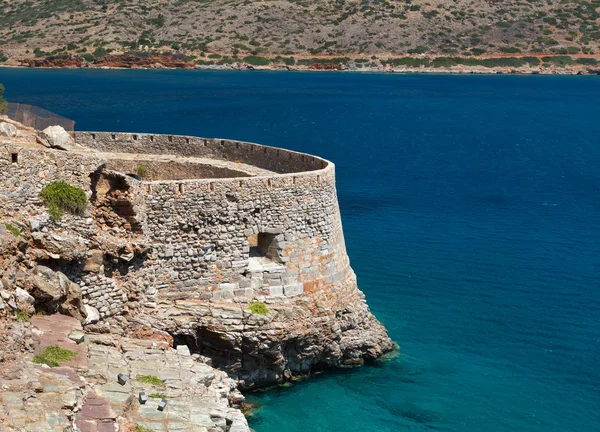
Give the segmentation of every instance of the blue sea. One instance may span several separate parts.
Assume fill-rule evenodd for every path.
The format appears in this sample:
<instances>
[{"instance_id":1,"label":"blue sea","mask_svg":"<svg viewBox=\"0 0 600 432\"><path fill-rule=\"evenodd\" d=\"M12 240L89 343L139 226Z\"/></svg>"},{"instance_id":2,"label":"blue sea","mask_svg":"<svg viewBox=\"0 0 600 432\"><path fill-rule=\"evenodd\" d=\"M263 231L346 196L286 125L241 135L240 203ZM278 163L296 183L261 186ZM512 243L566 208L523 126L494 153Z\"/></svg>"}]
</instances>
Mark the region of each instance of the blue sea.
<instances>
[{"instance_id":1,"label":"blue sea","mask_svg":"<svg viewBox=\"0 0 600 432\"><path fill-rule=\"evenodd\" d=\"M76 120L77 130L128 131L198 135L253 141L317 154L336 162L338 189L348 253L372 310L400 345L400 355L368 367L321 374L291 386L249 396L264 405L250 421L256 432L530 431L535 432L600 431L600 77L534 76L464 76L278 72L39 70L0 69L0 80L6 87L7 99L37 105Z\"/></svg>"}]
</instances>

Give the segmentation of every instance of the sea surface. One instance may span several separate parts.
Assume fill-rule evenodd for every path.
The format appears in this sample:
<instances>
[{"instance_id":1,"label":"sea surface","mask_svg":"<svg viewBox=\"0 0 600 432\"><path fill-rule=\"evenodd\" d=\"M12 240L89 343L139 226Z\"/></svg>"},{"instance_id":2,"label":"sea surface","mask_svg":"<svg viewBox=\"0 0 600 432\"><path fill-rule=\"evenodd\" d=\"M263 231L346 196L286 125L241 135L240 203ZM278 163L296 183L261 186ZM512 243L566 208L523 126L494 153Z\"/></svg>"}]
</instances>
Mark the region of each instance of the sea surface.
<instances>
[{"instance_id":1,"label":"sea surface","mask_svg":"<svg viewBox=\"0 0 600 432\"><path fill-rule=\"evenodd\" d=\"M400 346L400 355L370 367L321 374L295 385L250 396L264 405L250 421L257 432L394 432L398 431L533 432L600 431L600 77L536 76L467 76L276 72L45 70L0 69L0 80L6 87L7 99L37 105L76 120L77 130L154 132L228 138L258 142L313 153L336 162L338 189L348 253L371 308Z\"/></svg>"}]
</instances>

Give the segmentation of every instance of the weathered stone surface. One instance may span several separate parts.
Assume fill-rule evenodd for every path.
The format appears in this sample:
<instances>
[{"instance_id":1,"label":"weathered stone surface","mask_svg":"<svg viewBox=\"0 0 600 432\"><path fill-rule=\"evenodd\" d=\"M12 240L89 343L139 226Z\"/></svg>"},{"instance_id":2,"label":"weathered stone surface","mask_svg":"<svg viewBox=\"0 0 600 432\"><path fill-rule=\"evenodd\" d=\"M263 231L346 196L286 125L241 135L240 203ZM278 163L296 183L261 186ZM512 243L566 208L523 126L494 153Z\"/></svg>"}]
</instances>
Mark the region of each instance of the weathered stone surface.
<instances>
[{"instance_id":1,"label":"weathered stone surface","mask_svg":"<svg viewBox=\"0 0 600 432\"><path fill-rule=\"evenodd\" d=\"M100 317L98 310L92 306L88 305L84 305L84 308L86 312L87 316L85 320L84 324L93 324L99 321Z\"/></svg>"},{"instance_id":2,"label":"weathered stone surface","mask_svg":"<svg viewBox=\"0 0 600 432\"><path fill-rule=\"evenodd\" d=\"M17 134L17 128L13 125L9 123L5 122L0 122L0 136L11 137L15 137Z\"/></svg>"},{"instance_id":3,"label":"weathered stone surface","mask_svg":"<svg viewBox=\"0 0 600 432\"><path fill-rule=\"evenodd\" d=\"M56 311L76 318L81 321L85 321L86 313L82 301L81 290L79 286L71 281L61 272L56 272L44 266L38 266L35 271L29 279L31 286L30 291L35 298L37 304L43 305L48 311L52 312Z\"/></svg>"},{"instance_id":4,"label":"weathered stone surface","mask_svg":"<svg viewBox=\"0 0 600 432\"><path fill-rule=\"evenodd\" d=\"M43 130L41 134L42 138L46 140L52 148L57 148L63 150L71 150L75 144L73 138L69 134L63 127L59 126L50 126Z\"/></svg>"}]
</instances>

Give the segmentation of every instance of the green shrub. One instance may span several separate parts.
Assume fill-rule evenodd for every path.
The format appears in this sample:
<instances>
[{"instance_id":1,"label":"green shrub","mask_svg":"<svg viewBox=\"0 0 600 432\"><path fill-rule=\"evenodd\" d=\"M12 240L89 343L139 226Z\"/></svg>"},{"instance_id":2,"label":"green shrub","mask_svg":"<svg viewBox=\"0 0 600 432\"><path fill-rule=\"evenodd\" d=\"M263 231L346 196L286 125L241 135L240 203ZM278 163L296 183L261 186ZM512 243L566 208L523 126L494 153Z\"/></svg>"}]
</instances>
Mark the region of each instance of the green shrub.
<instances>
[{"instance_id":1,"label":"green shrub","mask_svg":"<svg viewBox=\"0 0 600 432\"><path fill-rule=\"evenodd\" d=\"M15 317L16 317L18 321L25 322L29 322L30 318L29 314L27 312L19 310L16 310L15 313Z\"/></svg>"},{"instance_id":2,"label":"green shrub","mask_svg":"<svg viewBox=\"0 0 600 432\"><path fill-rule=\"evenodd\" d=\"M168 396L164 394L160 393L153 393L148 396L149 398L158 399L164 399L168 398Z\"/></svg>"},{"instance_id":3,"label":"green shrub","mask_svg":"<svg viewBox=\"0 0 600 432\"><path fill-rule=\"evenodd\" d=\"M521 51L519 48L515 47L500 47L500 51L503 53L520 53Z\"/></svg>"},{"instance_id":4,"label":"green shrub","mask_svg":"<svg viewBox=\"0 0 600 432\"><path fill-rule=\"evenodd\" d=\"M408 53L413 54L420 54L425 53L429 51L429 47L421 45L413 49L410 49L409 48Z\"/></svg>"},{"instance_id":5,"label":"green shrub","mask_svg":"<svg viewBox=\"0 0 600 432\"><path fill-rule=\"evenodd\" d=\"M243 58L243 61L248 64L252 65L261 66L265 66L269 64L269 59L262 57L253 55L251 56L247 56Z\"/></svg>"},{"instance_id":6,"label":"green shrub","mask_svg":"<svg viewBox=\"0 0 600 432\"><path fill-rule=\"evenodd\" d=\"M137 381L143 384L147 384L157 386L164 386L164 382L162 380L155 376L149 375L138 375L136 379L136 381Z\"/></svg>"},{"instance_id":7,"label":"green shrub","mask_svg":"<svg viewBox=\"0 0 600 432\"><path fill-rule=\"evenodd\" d=\"M144 165L139 165L137 169L137 174L140 180L146 177L147 173L147 167Z\"/></svg>"},{"instance_id":8,"label":"green shrub","mask_svg":"<svg viewBox=\"0 0 600 432\"><path fill-rule=\"evenodd\" d=\"M3 85L1 83L0 86L0 114L4 114L6 112L7 106L7 102L4 100L3 95L5 89Z\"/></svg>"},{"instance_id":9,"label":"green shrub","mask_svg":"<svg viewBox=\"0 0 600 432\"><path fill-rule=\"evenodd\" d=\"M54 222L60 220L64 211L77 215L81 215L85 209L87 204L87 198L85 192L80 188L70 185L63 181L55 181L44 188L40 194L43 201L47 207L51 218Z\"/></svg>"},{"instance_id":10,"label":"green shrub","mask_svg":"<svg viewBox=\"0 0 600 432\"><path fill-rule=\"evenodd\" d=\"M567 65L571 65L575 62L574 61L571 56L545 56L547 57L542 57L542 61L546 63L554 63L556 66L563 67Z\"/></svg>"},{"instance_id":11,"label":"green shrub","mask_svg":"<svg viewBox=\"0 0 600 432\"><path fill-rule=\"evenodd\" d=\"M41 354L33 356L33 362L39 364L45 364L51 367L58 367L62 362L69 361L76 357L77 353L73 351L65 349L55 345L53 345L45 348Z\"/></svg>"},{"instance_id":12,"label":"green shrub","mask_svg":"<svg viewBox=\"0 0 600 432\"><path fill-rule=\"evenodd\" d=\"M595 65L598 63L596 59L592 58L580 58L576 60L576 63L580 64L589 65Z\"/></svg>"},{"instance_id":13,"label":"green shrub","mask_svg":"<svg viewBox=\"0 0 600 432\"><path fill-rule=\"evenodd\" d=\"M261 315L265 315L269 314L269 311L267 307L263 302L255 301L253 302L252 302L248 305L248 309L254 314Z\"/></svg>"},{"instance_id":14,"label":"green shrub","mask_svg":"<svg viewBox=\"0 0 600 432\"><path fill-rule=\"evenodd\" d=\"M23 237L19 229L10 223L6 222L3 223L8 231L16 237Z\"/></svg>"}]
</instances>

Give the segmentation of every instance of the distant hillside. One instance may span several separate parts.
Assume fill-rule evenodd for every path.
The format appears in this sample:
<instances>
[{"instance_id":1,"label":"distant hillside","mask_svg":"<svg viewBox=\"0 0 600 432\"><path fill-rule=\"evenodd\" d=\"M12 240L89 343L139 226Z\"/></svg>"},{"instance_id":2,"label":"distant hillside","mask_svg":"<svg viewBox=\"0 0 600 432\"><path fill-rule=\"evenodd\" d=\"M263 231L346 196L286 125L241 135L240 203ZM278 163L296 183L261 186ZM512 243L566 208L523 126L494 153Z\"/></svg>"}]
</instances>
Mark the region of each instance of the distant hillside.
<instances>
[{"instance_id":1,"label":"distant hillside","mask_svg":"<svg viewBox=\"0 0 600 432\"><path fill-rule=\"evenodd\" d=\"M377 0L350 1L342 0L275 0L269 1L241 0L5 0L0 2L0 55L0 61L55 56L76 56L89 62L111 53L140 52L171 52L205 61L225 57L311 55L344 56L362 54L380 57L425 54L436 56L492 56L496 54L544 53L592 55L600 51L600 0L486 0L409 0L399 1Z\"/></svg>"}]
</instances>

